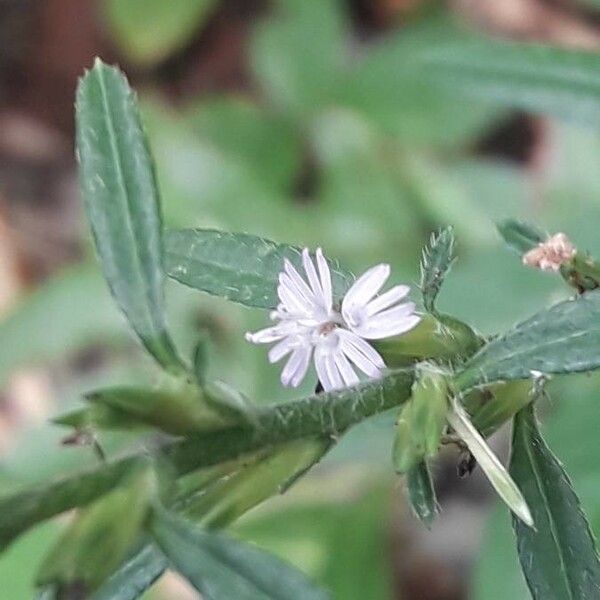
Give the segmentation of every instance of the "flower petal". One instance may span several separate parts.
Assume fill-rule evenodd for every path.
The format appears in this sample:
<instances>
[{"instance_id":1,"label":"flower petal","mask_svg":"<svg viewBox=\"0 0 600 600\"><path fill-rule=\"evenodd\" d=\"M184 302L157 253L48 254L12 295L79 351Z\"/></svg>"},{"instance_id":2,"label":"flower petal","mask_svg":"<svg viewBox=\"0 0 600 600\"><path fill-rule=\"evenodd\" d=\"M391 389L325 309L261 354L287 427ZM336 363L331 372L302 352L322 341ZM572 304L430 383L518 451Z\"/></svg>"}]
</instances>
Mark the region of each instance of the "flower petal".
<instances>
[{"instance_id":1,"label":"flower petal","mask_svg":"<svg viewBox=\"0 0 600 600\"><path fill-rule=\"evenodd\" d=\"M328 313L331 311L333 302L332 297L332 287L330 270L321 248L317 248L316 253L316 258L319 271L321 285L323 292L323 298L325 302L325 306L324 307Z\"/></svg>"},{"instance_id":2,"label":"flower petal","mask_svg":"<svg viewBox=\"0 0 600 600\"><path fill-rule=\"evenodd\" d=\"M268 358L270 363L276 363L292 351L297 345L294 340L292 336L288 336L271 348L268 353Z\"/></svg>"},{"instance_id":3,"label":"flower petal","mask_svg":"<svg viewBox=\"0 0 600 600\"><path fill-rule=\"evenodd\" d=\"M352 367L350 363L342 351L337 351L334 356L335 363L343 379L346 386L352 386L357 384L360 382L359 378Z\"/></svg>"},{"instance_id":4,"label":"flower petal","mask_svg":"<svg viewBox=\"0 0 600 600\"><path fill-rule=\"evenodd\" d=\"M344 384L341 376L335 362L335 354L332 352L327 352L325 355L325 367L327 371L329 379L333 384L332 390L344 388Z\"/></svg>"},{"instance_id":5,"label":"flower petal","mask_svg":"<svg viewBox=\"0 0 600 600\"><path fill-rule=\"evenodd\" d=\"M337 333L340 337L340 348L346 356L351 361L363 372L370 377L376 378L380 376L381 370L385 368L385 364L377 351L365 341L351 332L341 330Z\"/></svg>"},{"instance_id":6,"label":"flower petal","mask_svg":"<svg viewBox=\"0 0 600 600\"><path fill-rule=\"evenodd\" d=\"M304 268L315 297L318 303L324 300L323 291L312 260L310 256L308 248L304 248L302 252L302 259Z\"/></svg>"},{"instance_id":7,"label":"flower petal","mask_svg":"<svg viewBox=\"0 0 600 600\"><path fill-rule=\"evenodd\" d=\"M296 386L300 383L306 372L310 358L310 346L302 346L295 349L286 364L281 373L281 383L287 387L294 381L297 381Z\"/></svg>"},{"instance_id":8,"label":"flower petal","mask_svg":"<svg viewBox=\"0 0 600 600\"><path fill-rule=\"evenodd\" d=\"M281 322L274 326L263 329L253 333L248 331L245 335L246 340L258 344L271 343L282 339L285 337L299 333L301 330L296 322L292 320L287 320Z\"/></svg>"},{"instance_id":9,"label":"flower petal","mask_svg":"<svg viewBox=\"0 0 600 600\"><path fill-rule=\"evenodd\" d=\"M285 310L289 313L300 315L307 315L310 311L300 297L290 288L282 282L277 288L278 295L284 305Z\"/></svg>"},{"instance_id":10,"label":"flower petal","mask_svg":"<svg viewBox=\"0 0 600 600\"><path fill-rule=\"evenodd\" d=\"M366 305L366 312L369 317L383 310L388 308L405 297L410 292L410 287L405 285L396 285L386 292L375 298Z\"/></svg>"},{"instance_id":11,"label":"flower petal","mask_svg":"<svg viewBox=\"0 0 600 600\"><path fill-rule=\"evenodd\" d=\"M296 370L291 380L291 386L294 387L298 387L298 386L304 378L308 369L312 353L312 346L307 345L300 348L300 359Z\"/></svg>"},{"instance_id":12,"label":"flower petal","mask_svg":"<svg viewBox=\"0 0 600 600\"><path fill-rule=\"evenodd\" d=\"M314 363L318 378L323 387L325 391L331 391L334 387L334 381L330 378L328 370L326 366L326 354L317 347L315 351L314 358Z\"/></svg>"},{"instance_id":13,"label":"flower petal","mask_svg":"<svg viewBox=\"0 0 600 600\"><path fill-rule=\"evenodd\" d=\"M390 266L387 264L380 264L371 268L355 281L346 294L342 302L342 315L346 318L345 313L351 312L354 307L363 307L377 294L388 278L390 274Z\"/></svg>"},{"instance_id":14,"label":"flower petal","mask_svg":"<svg viewBox=\"0 0 600 600\"><path fill-rule=\"evenodd\" d=\"M302 295L308 303L315 304L315 299L314 294L308 285L290 261L286 257L284 260L284 270L287 275L294 283L300 295Z\"/></svg>"},{"instance_id":15,"label":"flower petal","mask_svg":"<svg viewBox=\"0 0 600 600\"><path fill-rule=\"evenodd\" d=\"M414 328L420 322L421 317L413 313L414 305L406 309L406 304L377 314L369 319L361 326L352 330L364 339L380 339L402 334Z\"/></svg>"}]
</instances>

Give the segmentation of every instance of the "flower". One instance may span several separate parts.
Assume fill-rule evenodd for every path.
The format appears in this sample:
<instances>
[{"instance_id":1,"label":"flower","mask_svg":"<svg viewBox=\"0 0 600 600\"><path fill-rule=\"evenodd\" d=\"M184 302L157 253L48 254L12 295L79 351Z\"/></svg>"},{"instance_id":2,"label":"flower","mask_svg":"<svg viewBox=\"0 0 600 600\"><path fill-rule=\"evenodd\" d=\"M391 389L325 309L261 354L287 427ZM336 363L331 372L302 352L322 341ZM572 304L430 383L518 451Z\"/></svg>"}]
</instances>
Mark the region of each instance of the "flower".
<instances>
[{"instance_id":1,"label":"flower","mask_svg":"<svg viewBox=\"0 0 600 600\"><path fill-rule=\"evenodd\" d=\"M559 271L561 266L571 261L578 252L567 236L563 233L557 233L535 247L523 255L522 260L524 265L540 269L544 271L551 271L555 272Z\"/></svg>"},{"instance_id":2,"label":"flower","mask_svg":"<svg viewBox=\"0 0 600 600\"><path fill-rule=\"evenodd\" d=\"M400 303L411 289L405 285L397 285L381 295L377 295L391 274L389 264L380 264L368 270L352 284L339 306L334 305L330 269L320 247L316 251L316 268L307 248L302 251L302 261L306 278L304 279L288 259L284 259L284 269L279 275L278 295L280 303L270 316L277 324L260 331L246 334L246 340L259 344L276 343L268 352L269 361L274 363L290 355L281 373L282 385L297 387L305 376L312 358L320 382L327 391L357 384L359 380L356 369L371 378L378 378L386 367L382 357L366 340L376 340L405 333L414 327L421 319L414 313L415 305L411 302Z\"/></svg>"}]
</instances>

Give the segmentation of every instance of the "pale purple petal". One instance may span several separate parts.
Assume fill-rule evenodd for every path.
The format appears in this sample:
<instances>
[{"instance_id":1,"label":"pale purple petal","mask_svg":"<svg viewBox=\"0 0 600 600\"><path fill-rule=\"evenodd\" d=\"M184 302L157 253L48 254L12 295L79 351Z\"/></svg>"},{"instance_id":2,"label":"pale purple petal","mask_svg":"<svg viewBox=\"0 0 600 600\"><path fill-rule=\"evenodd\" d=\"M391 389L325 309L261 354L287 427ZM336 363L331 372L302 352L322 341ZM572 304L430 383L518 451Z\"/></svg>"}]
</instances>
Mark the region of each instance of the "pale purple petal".
<instances>
[{"instance_id":1,"label":"pale purple petal","mask_svg":"<svg viewBox=\"0 0 600 600\"><path fill-rule=\"evenodd\" d=\"M352 386L358 384L360 380L359 379L347 358L346 357L341 350L336 352L334 357L336 365L343 379L346 386Z\"/></svg>"},{"instance_id":2,"label":"pale purple petal","mask_svg":"<svg viewBox=\"0 0 600 600\"><path fill-rule=\"evenodd\" d=\"M362 276L357 279L347 292L342 302L342 315L346 318L345 314L351 311L356 307L363 307L377 294L388 278L390 274L390 266L386 264L379 264L366 271Z\"/></svg>"},{"instance_id":3,"label":"pale purple petal","mask_svg":"<svg viewBox=\"0 0 600 600\"><path fill-rule=\"evenodd\" d=\"M302 295L309 303L314 304L315 302L315 298L314 294L308 285L290 261L286 258L284 261L284 270L287 275L294 283L300 295Z\"/></svg>"},{"instance_id":4,"label":"pale purple petal","mask_svg":"<svg viewBox=\"0 0 600 600\"><path fill-rule=\"evenodd\" d=\"M292 351L296 345L293 337L290 336L285 338L270 349L268 353L268 358L270 363L276 363Z\"/></svg>"},{"instance_id":5,"label":"pale purple petal","mask_svg":"<svg viewBox=\"0 0 600 600\"><path fill-rule=\"evenodd\" d=\"M341 343L340 348L346 356L352 362L362 371L369 376L375 378L380 376L381 370L385 368L385 364L377 351L360 337L348 331L343 332L339 332Z\"/></svg>"},{"instance_id":6,"label":"pale purple petal","mask_svg":"<svg viewBox=\"0 0 600 600\"><path fill-rule=\"evenodd\" d=\"M252 343L261 344L274 342L282 339L287 336L297 333L299 330L297 323L293 321L283 321L274 326L260 330L254 333L249 332L245 334L245 338Z\"/></svg>"},{"instance_id":7,"label":"pale purple petal","mask_svg":"<svg viewBox=\"0 0 600 600\"><path fill-rule=\"evenodd\" d=\"M326 367L326 355L317 348L315 351L314 360L315 368L317 372L317 376L325 391L329 391L334 389L334 382L330 378L328 371Z\"/></svg>"},{"instance_id":8,"label":"pale purple petal","mask_svg":"<svg viewBox=\"0 0 600 600\"><path fill-rule=\"evenodd\" d=\"M300 348L300 358L297 369L293 376L291 380L291 386L294 387L298 387L298 386L304 378L308 369L312 352L311 346L307 345Z\"/></svg>"},{"instance_id":9,"label":"pale purple petal","mask_svg":"<svg viewBox=\"0 0 600 600\"><path fill-rule=\"evenodd\" d=\"M317 248L316 253L316 257L319 273L321 285L323 292L323 298L325 302L325 308L328 313L332 310L332 287L330 270L321 248Z\"/></svg>"},{"instance_id":10,"label":"pale purple petal","mask_svg":"<svg viewBox=\"0 0 600 600\"><path fill-rule=\"evenodd\" d=\"M284 284L280 284L277 289L279 297L283 303L286 311L293 314L304 315L308 314L309 310L305 303L295 294L293 290L288 287Z\"/></svg>"},{"instance_id":11,"label":"pale purple petal","mask_svg":"<svg viewBox=\"0 0 600 600\"><path fill-rule=\"evenodd\" d=\"M334 352L327 352L324 357L325 365L325 369L327 370L329 381L333 382L332 390L344 388L344 384L335 362Z\"/></svg>"},{"instance_id":12,"label":"pale purple petal","mask_svg":"<svg viewBox=\"0 0 600 600\"><path fill-rule=\"evenodd\" d=\"M388 308L405 297L410 292L410 287L405 285L399 285L393 287L386 292L375 298L366 305L366 315L371 316L383 310Z\"/></svg>"},{"instance_id":13,"label":"pale purple petal","mask_svg":"<svg viewBox=\"0 0 600 600\"><path fill-rule=\"evenodd\" d=\"M411 312L407 314L400 306L380 313L369 319L365 325L360 328L355 330L357 334L366 339L381 339L405 333L414 328L420 322L421 318Z\"/></svg>"},{"instance_id":14,"label":"pale purple petal","mask_svg":"<svg viewBox=\"0 0 600 600\"><path fill-rule=\"evenodd\" d=\"M294 350L281 373L281 381L284 386L289 386L292 380L304 363L305 359L306 349L301 347Z\"/></svg>"},{"instance_id":15,"label":"pale purple petal","mask_svg":"<svg viewBox=\"0 0 600 600\"><path fill-rule=\"evenodd\" d=\"M302 255L303 265L311 287L318 303L324 302L323 291L315 268L312 260L310 256L308 248L303 248Z\"/></svg>"}]
</instances>

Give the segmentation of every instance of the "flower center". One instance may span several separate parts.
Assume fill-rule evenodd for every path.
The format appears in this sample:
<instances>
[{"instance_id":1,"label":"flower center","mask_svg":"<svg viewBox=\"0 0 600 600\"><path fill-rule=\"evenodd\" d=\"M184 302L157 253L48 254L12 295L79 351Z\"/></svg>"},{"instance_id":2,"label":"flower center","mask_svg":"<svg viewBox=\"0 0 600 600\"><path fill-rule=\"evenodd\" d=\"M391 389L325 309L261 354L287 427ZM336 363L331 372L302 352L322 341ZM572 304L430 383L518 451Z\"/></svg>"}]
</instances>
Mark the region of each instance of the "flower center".
<instances>
[{"instance_id":1,"label":"flower center","mask_svg":"<svg viewBox=\"0 0 600 600\"><path fill-rule=\"evenodd\" d=\"M331 321L327 321L329 322L322 323L318 328L318 333L321 335L326 336L330 334L337 326L336 322Z\"/></svg>"}]
</instances>

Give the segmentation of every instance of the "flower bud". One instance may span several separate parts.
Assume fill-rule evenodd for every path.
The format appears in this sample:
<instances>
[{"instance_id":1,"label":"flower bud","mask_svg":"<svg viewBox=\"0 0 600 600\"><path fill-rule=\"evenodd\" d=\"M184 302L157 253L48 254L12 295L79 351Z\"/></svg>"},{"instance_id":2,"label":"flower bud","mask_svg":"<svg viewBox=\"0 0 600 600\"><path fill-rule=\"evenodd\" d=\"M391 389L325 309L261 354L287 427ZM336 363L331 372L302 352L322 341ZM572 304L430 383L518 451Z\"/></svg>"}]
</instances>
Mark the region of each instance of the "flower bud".
<instances>
[{"instance_id":1,"label":"flower bud","mask_svg":"<svg viewBox=\"0 0 600 600\"><path fill-rule=\"evenodd\" d=\"M557 233L524 254L522 260L524 265L539 269L546 271L558 272L562 266L571 262L578 251L564 233Z\"/></svg>"}]
</instances>

